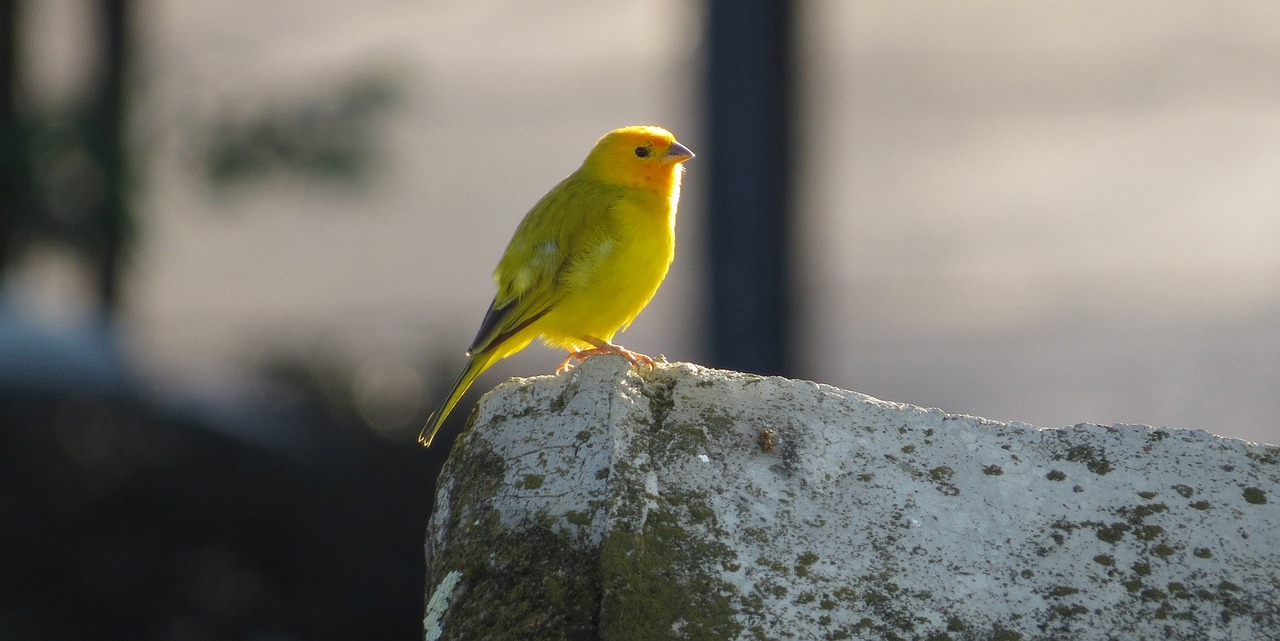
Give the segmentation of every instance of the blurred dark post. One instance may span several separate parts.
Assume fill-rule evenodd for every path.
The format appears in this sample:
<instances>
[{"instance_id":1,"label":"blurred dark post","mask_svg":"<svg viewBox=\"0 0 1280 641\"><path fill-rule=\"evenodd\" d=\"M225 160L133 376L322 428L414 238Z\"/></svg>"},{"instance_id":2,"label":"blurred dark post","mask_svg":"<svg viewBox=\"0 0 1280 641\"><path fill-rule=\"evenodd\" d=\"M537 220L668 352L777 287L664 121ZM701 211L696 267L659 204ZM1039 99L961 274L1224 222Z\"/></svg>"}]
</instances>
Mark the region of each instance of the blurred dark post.
<instances>
[{"instance_id":1,"label":"blurred dark post","mask_svg":"<svg viewBox=\"0 0 1280 641\"><path fill-rule=\"evenodd\" d=\"M104 314L113 315L119 306L122 265L132 221L126 197L129 177L125 134L128 55L131 49L129 0L99 0L102 47L98 80L88 107L88 118L76 123L81 126L84 149L92 159L97 175L81 177L85 184L101 187L81 217L83 224L55 220L35 190L28 134L29 122L49 130L49 114L29 114L25 123L16 109L20 70L19 0L0 0L0 277L12 266L19 228L25 233L42 233L73 244L96 273L95 287Z\"/></svg>"},{"instance_id":2,"label":"blurred dark post","mask_svg":"<svg viewBox=\"0 0 1280 641\"><path fill-rule=\"evenodd\" d=\"M13 239L25 193L24 151L16 107L18 43L17 31L18 13L17 0L0 0L0 279L10 264Z\"/></svg>"},{"instance_id":3,"label":"blurred dark post","mask_svg":"<svg viewBox=\"0 0 1280 641\"><path fill-rule=\"evenodd\" d=\"M788 0L711 0L709 8L709 146L708 153L709 191L708 208L712 295L710 337L712 365L763 374L789 374L791 310L789 255L790 199L793 6Z\"/></svg>"},{"instance_id":4,"label":"blurred dark post","mask_svg":"<svg viewBox=\"0 0 1280 641\"><path fill-rule=\"evenodd\" d=\"M125 139L125 110L127 55L130 50L129 0L102 0L103 40L104 50L102 78L94 111L94 124L88 133L90 149L103 171L104 191L100 205L90 229L87 252L98 268L98 290L104 314L113 315L119 306L122 263L126 240L130 230L130 219L125 195L129 178Z\"/></svg>"}]
</instances>

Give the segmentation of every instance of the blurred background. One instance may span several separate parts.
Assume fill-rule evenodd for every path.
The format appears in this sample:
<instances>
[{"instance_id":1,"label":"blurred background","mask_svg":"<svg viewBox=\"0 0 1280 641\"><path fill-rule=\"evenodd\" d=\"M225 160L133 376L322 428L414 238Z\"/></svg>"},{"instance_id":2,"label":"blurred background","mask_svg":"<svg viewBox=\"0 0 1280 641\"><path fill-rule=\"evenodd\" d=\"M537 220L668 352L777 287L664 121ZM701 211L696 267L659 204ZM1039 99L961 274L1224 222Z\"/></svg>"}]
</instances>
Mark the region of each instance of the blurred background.
<instances>
[{"instance_id":1,"label":"blurred background","mask_svg":"<svg viewBox=\"0 0 1280 641\"><path fill-rule=\"evenodd\" d=\"M579 162L599 135L622 124L663 124L699 155L686 170L676 263L657 297L619 343L670 359L806 378L891 400L1042 426L1127 422L1200 429L1251 440L1280 443L1280 4L1266 2L1022 3L864 0L788 2L579 1L544 3L395 0L0 0L0 542L0 639L280 639L401 638L421 634L422 535L436 472L475 397L506 377L551 373L564 355L534 347L482 376L435 448L422 452L413 437L456 373L493 291L491 271L520 217Z\"/></svg>"}]
</instances>

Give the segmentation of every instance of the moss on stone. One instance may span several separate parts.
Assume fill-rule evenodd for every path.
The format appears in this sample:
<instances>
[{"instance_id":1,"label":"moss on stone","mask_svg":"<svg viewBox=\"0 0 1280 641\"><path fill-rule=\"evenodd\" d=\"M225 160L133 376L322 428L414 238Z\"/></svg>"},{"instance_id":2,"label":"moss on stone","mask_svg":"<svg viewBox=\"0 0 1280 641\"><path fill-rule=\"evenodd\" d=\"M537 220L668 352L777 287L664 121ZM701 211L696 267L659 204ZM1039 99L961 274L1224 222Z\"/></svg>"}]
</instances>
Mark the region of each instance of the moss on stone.
<instances>
[{"instance_id":1,"label":"moss on stone","mask_svg":"<svg viewBox=\"0 0 1280 641\"><path fill-rule=\"evenodd\" d=\"M1266 446L1250 450L1245 454L1251 459L1259 464L1270 465L1274 465L1280 462L1280 447L1274 446Z\"/></svg>"},{"instance_id":2,"label":"moss on stone","mask_svg":"<svg viewBox=\"0 0 1280 641\"><path fill-rule=\"evenodd\" d=\"M1058 519L1053 522L1050 527L1054 529L1061 530L1068 532L1072 532L1080 527L1080 524L1063 519Z\"/></svg>"},{"instance_id":3,"label":"moss on stone","mask_svg":"<svg viewBox=\"0 0 1280 641\"><path fill-rule=\"evenodd\" d=\"M1142 504L1133 509L1133 516L1139 523L1144 518L1169 510L1165 503Z\"/></svg>"},{"instance_id":4,"label":"moss on stone","mask_svg":"<svg viewBox=\"0 0 1280 641\"><path fill-rule=\"evenodd\" d=\"M1111 464L1107 460L1097 449L1089 445L1078 445L1070 448L1065 458L1067 461L1085 463L1087 469L1096 474L1100 475L1104 475L1108 473L1113 469Z\"/></svg>"},{"instance_id":5,"label":"moss on stone","mask_svg":"<svg viewBox=\"0 0 1280 641\"><path fill-rule=\"evenodd\" d=\"M764 556L759 556L754 562L759 566L767 568L783 576L789 576L791 571L782 561Z\"/></svg>"},{"instance_id":6,"label":"moss on stone","mask_svg":"<svg viewBox=\"0 0 1280 641\"><path fill-rule=\"evenodd\" d=\"M668 431L669 445L673 450L690 454L696 454L704 452L708 441L707 435L701 427L686 423L681 423L667 427Z\"/></svg>"},{"instance_id":7,"label":"moss on stone","mask_svg":"<svg viewBox=\"0 0 1280 641\"><path fill-rule=\"evenodd\" d=\"M518 529L504 527L494 512L472 523L468 534L453 540L460 541L434 560L430 576L439 577L454 569L463 573L462 585L443 619L443 641L489 638L495 641L573 638L591 634L595 629L595 615L601 598L595 572L596 547L570 533L553 531L548 518ZM547 550L556 550L556 555L546 554ZM492 608L495 603L503 604L501 608Z\"/></svg>"},{"instance_id":8,"label":"moss on stone","mask_svg":"<svg viewBox=\"0 0 1280 641\"><path fill-rule=\"evenodd\" d=\"M717 439L732 439L735 428L736 422L728 413L716 408L707 408L701 415L702 428L705 434Z\"/></svg>"},{"instance_id":9,"label":"moss on stone","mask_svg":"<svg viewBox=\"0 0 1280 641\"><path fill-rule=\"evenodd\" d=\"M992 641L1020 641L1023 639L1023 635L1019 632L1007 629L1006 629L998 625L995 627L991 636Z\"/></svg>"},{"instance_id":10,"label":"moss on stone","mask_svg":"<svg viewBox=\"0 0 1280 641\"><path fill-rule=\"evenodd\" d=\"M1059 617L1064 618L1074 617L1088 613L1088 608L1080 604L1064 604L1054 606L1051 611Z\"/></svg>"},{"instance_id":11,"label":"moss on stone","mask_svg":"<svg viewBox=\"0 0 1280 641\"><path fill-rule=\"evenodd\" d=\"M1167 593L1163 590L1156 588L1149 588L1141 591L1140 598L1144 601L1154 601L1167 599Z\"/></svg>"},{"instance_id":12,"label":"moss on stone","mask_svg":"<svg viewBox=\"0 0 1280 641\"><path fill-rule=\"evenodd\" d=\"M954 475L954 470L947 466L938 466L929 470L928 474L930 478L936 485L937 490L947 496L956 496L960 494L960 489L949 481Z\"/></svg>"},{"instance_id":13,"label":"moss on stone","mask_svg":"<svg viewBox=\"0 0 1280 641\"><path fill-rule=\"evenodd\" d=\"M738 563L735 553L706 532L716 529L714 511L706 494L692 491L671 492L657 497L644 491L643 486L632 483L610 484L614 528L606 535L600 549L599 572L603 594L599 612L600 637L618 641L634 639L676 639L705 640L733 638L745 629L735 619L740 603L746 611L760 595L740 594L736 587L721 578L720 569ZM670 456L670 450L686 446L701 447L707 436L701 427L678 426L687 437L682 444L674 441L669 430L639 438L633 443L652 460ZM674 381L659 381L644 386L657 426L665 425L674 402L670 399ZM643 473L618 461L614 469L621 479L635 478Z\"/></svg>"},{"instance_id":14,"label":"moss on stone","mask_svg":"<svg viewBox=\"0 0 1280 641\"><path fill-rule=\"evenodd\" d=\"M1267 497L1265 492L1261 489L1257 487L1249 487L1244 490L1242 494L1246 502L1252 504L1267 504Z\"/></svg>"},{"instance_id":15,"label":"moss on stone","mask_svg":"<svg viewBox=\"0 0 1280 641\"><path fill-rule=\"evenodd\" d=\"M735 621L737 590L711 571L733 555L721 544L701 540L684 527L676 506L662 506L650 511L641 533L615 529L606 536L600 553L600 573L605 594L600 612L601 637L614 640L643 639L685 639L697 641L732 638L744 629Z\"/></svg>"},{"instance_id":16,"label":"moss on stone","mask_svg":"<svg viewBox=\"0 0 1280 641\"><path fill-rule=\"evenodd\" d=\"M1145 541L1152 541L1164 533L1164 529L1159 526L1151 525L1144 525L1134 529L1134 536L1140 540Z\"/></svg>"},{"instance_id":17,"label":"moss on stone","mask_svg":"<svg viewBox=\"0 0 1280 641\"><path fill-rule=\"evenodd\" d=\"M1124 533L1130 530L1130 525L1120 522L1116 522L1109 525L1098 525L1096 531L1097 538L1111 544L1115 544L1122 540Z\"/></svg>"}]
</instances>

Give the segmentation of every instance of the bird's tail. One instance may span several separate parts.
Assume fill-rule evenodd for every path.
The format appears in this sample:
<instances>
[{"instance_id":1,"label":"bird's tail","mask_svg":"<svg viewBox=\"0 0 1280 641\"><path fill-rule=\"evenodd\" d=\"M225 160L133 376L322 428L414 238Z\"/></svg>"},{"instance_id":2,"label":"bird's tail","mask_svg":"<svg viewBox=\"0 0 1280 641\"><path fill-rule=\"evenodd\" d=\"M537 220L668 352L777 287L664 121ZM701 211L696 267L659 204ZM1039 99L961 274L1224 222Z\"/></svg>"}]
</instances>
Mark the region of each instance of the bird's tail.
<instances>
[{"instance_id":1,"label":"bird's tail","mask_svg":"<svg viewBox=\"0 0 1280 641\"><path fill-rule=\"evenodd\" d=\"M490 351L474 355L452 387L445 399L428 419L418 438L419 442L425 447L429 447L449 414L477 377L486 370L496 359L494 352Z\"/></svg>"}]
</instances>

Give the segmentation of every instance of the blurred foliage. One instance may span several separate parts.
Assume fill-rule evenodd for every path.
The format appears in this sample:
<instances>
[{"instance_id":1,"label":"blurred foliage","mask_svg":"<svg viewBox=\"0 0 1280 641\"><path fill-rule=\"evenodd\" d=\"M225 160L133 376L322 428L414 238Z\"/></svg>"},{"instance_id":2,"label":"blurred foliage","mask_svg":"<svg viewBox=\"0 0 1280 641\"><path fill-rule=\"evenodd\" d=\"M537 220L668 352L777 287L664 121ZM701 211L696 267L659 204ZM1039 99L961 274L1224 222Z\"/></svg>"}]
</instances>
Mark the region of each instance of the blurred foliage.
<instances>
[{"instance_id":1,"label":"blurred foliage","mask_svg":"<svg viewBox=\"0 0 1280 641\"><path fill-rule=\"evenodd\" d=\"M410 443L426 418L426 397L435 390L428 390L419 364L401 354L387 353L366 353L340 347L332 342L314 341L304 345L290 345L274 342L265 347L249 367L265 380L293 390L310 403L324 411L328 420L338 424L354 426L393 441Z\"/></svg>"},{"instance_id":2,"label":"blurred foliage","mask_svg":"<svg viewBox=\"0 0 1280 641\"><path fill-rule=\"evenodd\" d=\"M107 165L106 155L101 148L101 115L89 100L80 100L41 111L14 116L6 125L7 135L3 145L5 184L0 203L13 234L4 253L18 258L32 242L51 241L67 246L80 253L93 253L104 241L104 235L115 234L126 247L134 236L136 225L130 211L111 201L112 180L124 180L125 172ZM0 264L0 270L11 265Z\"/></svg>"},{"instance_id":3,"label":"blurred foliage","mask_svg":"<svg viewBox=\"0 0 1280 641\"><path fill-rule=\"evenodd\" d=\"M22 221L28 234L76 246L87 244L98 234L98 213L106 204L108 172L102 161L91 152L91 141L99 121L92 109L79 105L69 105L62 108L35 114L22 123L26 142L22 162L29 181Z\"/></svg>"},{"instance_id":4,"label":"blurred foliage","mask_svg":"<svg viewBox=\"0 0 1280 641\"><path fill-rule=\"evenodd\" d=\"M224 188L260 180L276 174L287 174L357 184L367 177L380 159L376 142L377 122L399 98L397 83L389 73L367 73L321 94L259 109L247 116L227 116L212 124L206 141L201 146L205 179L215 188Z\"/></svg>"}]
</instances>

